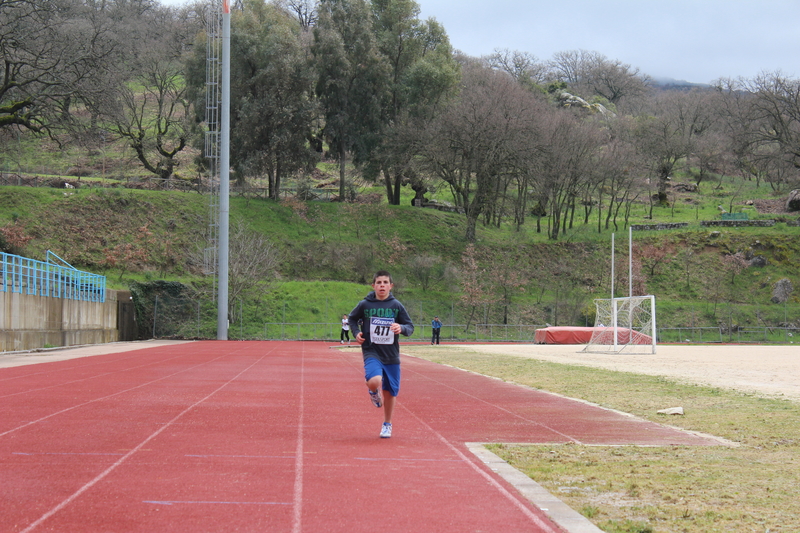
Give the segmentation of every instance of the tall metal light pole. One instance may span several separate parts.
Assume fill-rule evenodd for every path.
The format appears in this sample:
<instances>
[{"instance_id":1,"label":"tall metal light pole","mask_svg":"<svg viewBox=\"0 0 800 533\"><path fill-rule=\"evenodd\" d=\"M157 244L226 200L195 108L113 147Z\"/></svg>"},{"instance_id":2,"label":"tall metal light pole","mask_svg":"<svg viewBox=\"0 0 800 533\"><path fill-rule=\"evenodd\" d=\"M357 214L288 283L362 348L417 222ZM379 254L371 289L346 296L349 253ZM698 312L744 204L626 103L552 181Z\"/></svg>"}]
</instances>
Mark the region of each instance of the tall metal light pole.
<instances>
[{"instance_id":1,"label":"tall metal light pole","mask_svg":"<svg viewBox=\"0 0 800 533\"><path fill-rule=\"evenodd\" d=\"M228 289L229 279L228 270L229 248L229 226L230 136L230 37L231 33L230 10L230 0L222 0L222 85L221 89L220 154L219 226L218 257L218 297L217 326L217 340L228 340Z\"/></svg>"}]
</instances>

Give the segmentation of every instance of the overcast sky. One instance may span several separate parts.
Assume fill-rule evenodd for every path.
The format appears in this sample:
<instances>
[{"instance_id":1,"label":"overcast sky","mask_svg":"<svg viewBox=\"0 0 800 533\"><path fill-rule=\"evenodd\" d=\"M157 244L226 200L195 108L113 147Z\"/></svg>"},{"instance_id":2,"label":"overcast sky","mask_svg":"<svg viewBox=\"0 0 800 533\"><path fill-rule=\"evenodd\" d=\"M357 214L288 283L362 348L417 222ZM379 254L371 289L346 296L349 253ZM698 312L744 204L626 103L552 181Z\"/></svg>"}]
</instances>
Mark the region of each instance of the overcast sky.
<instances>
[{"instance_id":1,"label":"overcast sky","mask_svg":"<svg viewBox=\"0 0 800 533\"><path fill-rule=\"evenodd\" d=\"M473 56L488 55L497 48L528 52L542 60L550 59L555 52L582 49L594 51L629 64L654 77L666 77L700 83L708 82L721 77L752 77L763 71L781 71L792 78L800 75L800 0L605 0L418 0L422 19L435 18L444 26L454 48Z\"/></svg>"},{"instance_id":2,"label":"overcast sky","mask_svg":"<svg viewBox=\"0 0 800 533\"><path fill-rule=\"evenodd\" d=\"M641 72L654 77L664 77L704 84L721 77L752 77L763 71L773 72L779 70L789 77L800 77L800 0L456 0L417 0L421 10L420 19L435 18L444 26L454 48L476 57L487 55L499 48L527 52L542 60L550 60L555 52L582 49L596 52L639 68ZM185 3L181 0L162 0L163 4L175 5Z\"/></svg>"}]
</instances>

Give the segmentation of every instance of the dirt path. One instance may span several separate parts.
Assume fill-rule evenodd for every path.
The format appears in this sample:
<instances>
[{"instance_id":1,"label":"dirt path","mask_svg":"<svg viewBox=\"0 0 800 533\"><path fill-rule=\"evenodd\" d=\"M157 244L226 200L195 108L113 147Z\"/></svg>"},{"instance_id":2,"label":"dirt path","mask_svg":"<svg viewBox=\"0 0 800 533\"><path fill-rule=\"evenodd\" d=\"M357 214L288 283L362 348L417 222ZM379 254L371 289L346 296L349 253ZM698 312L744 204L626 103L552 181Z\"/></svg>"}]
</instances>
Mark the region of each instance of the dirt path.
<instances>
[{"instance_id":1,"label":"dirt path","mask_svg":"<svg viewBox=\"0 0 800 533\"><path fill-rule=\"evenodd\" d=\"M742 391L770 397L782 397L800 402L800 347L783 346L733 345L693 346L661 345L657 347L657 353L649 355L613 354L591 354L578 352L583 346L568 345L480 345L480 351L511 355L555 362L673 378L679 381ZM474 345L463 345L468 349L479 348Z\"/></svg>"}]
</instances>

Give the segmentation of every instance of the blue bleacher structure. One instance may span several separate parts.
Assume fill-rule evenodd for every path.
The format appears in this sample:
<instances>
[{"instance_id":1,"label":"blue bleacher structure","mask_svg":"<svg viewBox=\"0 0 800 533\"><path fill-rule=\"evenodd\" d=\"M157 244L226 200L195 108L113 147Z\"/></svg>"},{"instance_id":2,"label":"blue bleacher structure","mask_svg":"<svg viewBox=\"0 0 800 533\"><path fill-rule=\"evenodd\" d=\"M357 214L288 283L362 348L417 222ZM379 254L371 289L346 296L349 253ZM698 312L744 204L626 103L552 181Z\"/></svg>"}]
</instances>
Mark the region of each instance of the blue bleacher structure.
<instances>
[{"instance_id":1,"label":"blue bleacher structure","mask_svg":"<svg viewBox=\"0 0 800 533\"><path fill-rule=\"evenodd\" d=\"M106 277L88 272L78 270L54 253L48 250L46 262L6 253L0 253L0 257L2 261L0 273L0 292L7 292L60 298L93 302L105 302L106 294Z\"/></svg>"}]
</instances>

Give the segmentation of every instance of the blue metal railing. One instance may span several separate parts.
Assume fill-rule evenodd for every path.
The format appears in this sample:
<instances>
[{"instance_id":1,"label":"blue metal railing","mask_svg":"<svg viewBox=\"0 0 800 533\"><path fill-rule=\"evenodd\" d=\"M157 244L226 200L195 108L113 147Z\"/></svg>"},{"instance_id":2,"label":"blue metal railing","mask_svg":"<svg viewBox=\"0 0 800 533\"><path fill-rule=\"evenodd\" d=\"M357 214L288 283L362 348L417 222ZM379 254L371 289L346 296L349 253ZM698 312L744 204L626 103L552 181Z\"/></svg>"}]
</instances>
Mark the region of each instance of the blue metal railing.
<instances>
[{"instance_id":1,"label":"blue metal railing","mask_svg":"<svg viewBox=\"0 0 800 533\"><path fill-rule=\"evenodd\" d=\"M78 270L52 252L47 251L48 263L6 253L0 253L0 258L2 262L0 273L0 292L8 292L94 302L105 302L106 290L106 277ZM57 259L61 264L53 263L53 258Z\"/></svg>"}]
</instances>

